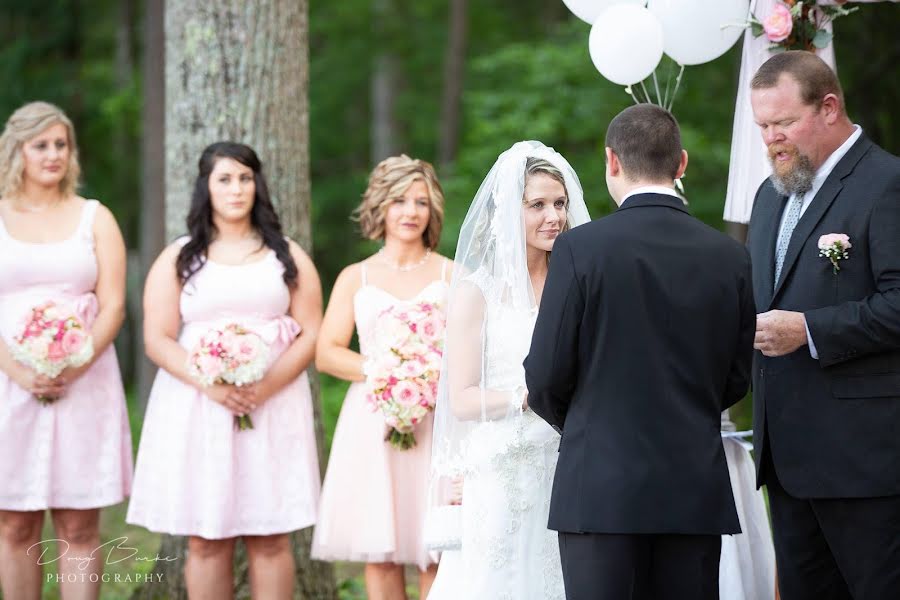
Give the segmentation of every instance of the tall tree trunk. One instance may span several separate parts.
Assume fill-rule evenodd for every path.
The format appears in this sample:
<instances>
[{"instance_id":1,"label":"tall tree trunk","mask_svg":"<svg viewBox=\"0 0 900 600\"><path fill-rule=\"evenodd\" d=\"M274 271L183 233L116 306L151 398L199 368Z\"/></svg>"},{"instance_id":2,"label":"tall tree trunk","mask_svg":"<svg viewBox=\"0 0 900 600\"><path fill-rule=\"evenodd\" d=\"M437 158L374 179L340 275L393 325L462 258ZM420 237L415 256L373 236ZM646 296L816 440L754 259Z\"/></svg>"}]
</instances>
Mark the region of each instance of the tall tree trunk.
<instances>
[{"instance_id":1,"label":"tall tree trunk","mask_svg":"<svg viewBox=\"0 0 900 600\"><path fill-rule=\"evenodd\" d=\"M166 236L170 239L183 232L197 161L203 148L214 141L228 139L250 144L263 160L272 198L281 215L288 235L295 237L308 251L311 247L309 166L308 153L308 21L306 0L167 0L165 13L166 147ZM310 559L311 531L311 527L292 535L297 570L295 598L333 600L337 597L332 566ZM159 561L155 572L164 574L164 583L146 584L139 593L142 598L184 598L183 560L169 563ZM235 561L236 598L249 598L246 558L242 550ZM164 536L159 555L185 557L185 539ZM317 395L314 402L317 431L321 432L320 408Z\"/></svg>"},{"instance_id":2,"label":"tall tree trunk","mask_svg":"<svg viewBox=\"0 0 900 600\"><path fill-rule=\"evenodd\" d=\"M438 163L444 170L455 160L459 145L461 121L461 98L463 87L465 50L467 34L467 0L451 0L448 42L445 54L444 75L444 83L441 106L440 128L437 157Z\"/></svg>"},{"instance_id":3,"label":"tall tree trunk","mask_svg":"<svg viewBox=\"0 0 900 600\"><path fill-rule=\"evenodd\" d=\"M387 32L390 28L391 20L395 13L392 0L373 0L373 7L376 45L377 51L374 60L371 84L371 128L370 161L374 164L387 157L397 153L400 146L398 138L398 124L396 118L396 100L399 81L399 67L397 59L390 47L390 41Z\"/></svg>"},{"instance_id":4,"label":"tall tree trunk","mask_svg":"<svg viewBox=\"0 0 900 600\"><path fill-rule=\"evenodd\" d=\"M138 363L133 358L140 355L137 329L140 325L140 316L134 309L138 303L140 274L136 268L139 262L139 257L132 247L128 247L128 278L126 290L126 299L128 307L125 321L115 342L122 378L127 382L133 381L135 376L135 368ZM134 28L134 0L121 0L118 5L115 41L115 57L114 64L115 86L119 93L127 93L133 82L134 72L133 32ZM137 141L129 128L124 114L120 112L116 129L111 141L115 156L127 156L130 150ZM131 176L127 169L119 169L111 176L115 178L114 190L117 197L126 197ZM133 210L129 210L123 225L125 241L134 240L135 225L140 215Z\"/></svg>"},{"instance_id":5,"label":"tall tree trunk","mask_svg":"<svg viewBox=\"0 0 900 600\"><path fill-rule=\"evenodd\" d=\"M138 291L132 308L136 318L136 364L138 388L138 404L143 414L156 369L143 352L143 309L142 301L143 283L151 265L165 244L165 59L164 0L146 0L144 7L143 79L142 142L142 186L141 190L139 272L141 284L136 287Z\"/></svg>"}]
</instances>

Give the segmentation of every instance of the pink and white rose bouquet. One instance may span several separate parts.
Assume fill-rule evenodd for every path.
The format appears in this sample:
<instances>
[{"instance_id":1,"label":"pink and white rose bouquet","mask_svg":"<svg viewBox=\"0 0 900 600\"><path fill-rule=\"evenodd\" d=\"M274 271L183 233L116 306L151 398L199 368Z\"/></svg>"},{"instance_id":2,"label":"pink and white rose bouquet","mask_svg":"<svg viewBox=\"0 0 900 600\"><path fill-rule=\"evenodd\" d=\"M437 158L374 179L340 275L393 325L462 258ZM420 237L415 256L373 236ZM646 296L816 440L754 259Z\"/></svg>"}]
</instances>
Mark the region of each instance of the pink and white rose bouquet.
<instances>
[{"instance_id":1,"label":"pink and white rose bouquet","mask_svg":"<svg viewBox=\"0 0 900 600\"><path fill-rule=\"evenodd\" d=\"M24 323L21 333L14 337L10 350L13 357L38 373L53 379L68 367L79 367L88 363L93 357L92 337L81 320L76 315L52 301L48 301L33 308ZM43 404L51 404L56 399L45 397L36 397Z\"/></svg>"},{"instance_id":2,"label":"pink and white rose bouquet","mask_svg":"<svg viewBox=\"0 0 900 600\"><path fill-rule=\"evenodd\" d=\"M364 367L369 388L366 399L372 411L381 410L388 428L385 440L398 449L405 450L416 446L415 427L434 409L437 395L437 386L441 365L445 316L438 303L420 302L410 306L392 306L378 315L379 339L375 339L375 351Z\"/></svg>"},{"instance_id":3,"label":"pink and white rose bouquet","mask_svg":"<svg viewBox=\"0 0 900 600\"><path fill-rule=\"evenodd\" d=\"M264 376L268 366L268 348L259 335L237 324L231 323L220 329L211 329L201 337L188 356L188 371L193 378L205 387L215 384L231 384L237 386L249 385L258 381ZM235 416L235 429L240 430L253 429L253 424L250 415Z\"/></svg>"}]
</instances>

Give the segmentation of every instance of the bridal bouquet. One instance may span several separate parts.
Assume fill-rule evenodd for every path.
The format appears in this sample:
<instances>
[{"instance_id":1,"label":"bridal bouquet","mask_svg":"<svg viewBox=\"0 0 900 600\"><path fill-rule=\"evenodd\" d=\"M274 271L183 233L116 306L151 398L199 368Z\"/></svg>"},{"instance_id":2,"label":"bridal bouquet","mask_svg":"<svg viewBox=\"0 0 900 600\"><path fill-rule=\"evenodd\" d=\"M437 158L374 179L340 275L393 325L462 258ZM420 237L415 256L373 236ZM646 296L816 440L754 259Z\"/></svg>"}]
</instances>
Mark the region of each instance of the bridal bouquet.
<instances>
[{"instance_id":1,"label":"bridal bouquet","mask_svg":"<svg viewBox=\"0 0 900 600\"><path fill-rule=\"evenodd\" d=\"M748 23L755 38L764 35L772 44L769 49L773 52L781 52L787 50L802 50L813 51L824 48L831 42L832 34L824 27L830 22L837 18L845 16L857 10L857 8L846 8L842 6L847 0L837 0L834 6L819 5L813 0L802 1L796 0L782 0L773 7L771 12L761 19L753 15Z\"/></svg>"},{"instance_id":2,"label":"bridal bouquet","mask_svg":"<svg viewBox=\"0 0 900 600\"><path fill-rule=\"evenodd\" d=\"M92 338L79 318L54 302L48 301L31 309L21 333L14 337L10 350L13 357L38 373L54 379L67 367L79 367L89 362L93 356ZM56 399L45 397L35 398L45 405L51 403Z\"/></svg>"},{"instance_id":3,"label":"bridal bouquet","mask_svg":"<svg viewBox=\"0 0 900 600\"><path fill-rule=\"evenodd\" d=\"M388 428L385 440L398 449L405 450L416 446L414 430L435 406L443 345L444 315L438 304L421 302L411 306L401 307L393 306L383 311L378 317L380 339L376 340L376 352L364 367L369 387L367 401L372 411L381 410Z\"/></svg>"},{"instance_id":4,"label":"bridal bouquet","mask_svg":"<svg viewBox=\"0 0 900 600\"><path fill-rule=\"evenodd\" d=\"M257 334L233 323L219 329L212 329L202 336L188 356L188 370L190 375L203 386L218 384L247 385L259 381L265 373L268 365L268 348ZM240 431L254 428L249 414L234 418L235 428Z\"/></svg>"}]
</instances>

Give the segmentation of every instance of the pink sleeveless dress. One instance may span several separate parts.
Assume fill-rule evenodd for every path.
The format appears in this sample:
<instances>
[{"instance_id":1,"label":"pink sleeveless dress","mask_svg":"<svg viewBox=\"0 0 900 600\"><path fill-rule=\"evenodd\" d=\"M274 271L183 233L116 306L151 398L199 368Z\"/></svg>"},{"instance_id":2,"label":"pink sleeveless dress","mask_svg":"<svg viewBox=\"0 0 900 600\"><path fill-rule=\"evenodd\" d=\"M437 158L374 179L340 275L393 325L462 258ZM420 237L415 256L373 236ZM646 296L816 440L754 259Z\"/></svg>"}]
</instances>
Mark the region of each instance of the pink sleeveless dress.
<instances>
[{"instance_id":1,"label":"pink sleeveless dress","mask_svg":"<svg viewBox=\"0 0 900 600\"><path fill-rule=\"evenodd\" d=\"M219 539L250 535L270 535L290 532L315 523L320 482L310 386L305 372L251 413L254 429L234 431L232 412L160 368L152 388L145 417L136 466L135 480L126 521L156 532ZM178 342L189 352L206 331L236 322L257 333L269 345L271 365L301 333L299 324L287 315L291 293L282 278L283 266L271 250L262 260L242 265L225 265L208 260L184 287L180 299L182 328Z\"/></svg>"},{"instance_id":2,"label":"pink sleeveless dress","mask_svg":"<svg viewBox=\"0 0 900 600\"><path fill-rule=\"evenodd\" d=\"M0 371L0 510L29 511L51 508L91 509L120 503L129 492L132 472L131 439L123 386L114 347L109 346L80 378L71 383L65 396L45 406ZM94 291L98 279L92 226L99 202L90 199L83 206L82 215L75 234L65 241L46 243L29 243L12 238L0 218L0 334L8 346L21 331L23 322L33 307L49 300L68 307L90 328L100 309Z\"/></svg>"},{"instance_id":3,"label":"pink sleeveless dress","mask_svg":"<svg viewBox=\"0 0 900 600\"><path fill-rule=\"evenodd\" d=\"M386 427L382 413L371 411L366 401L366 383L356 382L349 387L337 422L320 502L320 516L314 533L312 556L316 559L379 563L414 564L423 570L434 561L424 545L423 531L428 502L427 498L432 441L433 412L415 429L416 447L406 450L397 450L384 440ZM377 316L388 307L423 301L435 302L445 309L449 287L445 281L446 261L443 266L441 279L430 283L411 299L402 300L367 282L365 261L361 265L362 285L354 297L354 311L361 352L365 357L373 344L378 325Z\"/></svg>"}]
</instances>

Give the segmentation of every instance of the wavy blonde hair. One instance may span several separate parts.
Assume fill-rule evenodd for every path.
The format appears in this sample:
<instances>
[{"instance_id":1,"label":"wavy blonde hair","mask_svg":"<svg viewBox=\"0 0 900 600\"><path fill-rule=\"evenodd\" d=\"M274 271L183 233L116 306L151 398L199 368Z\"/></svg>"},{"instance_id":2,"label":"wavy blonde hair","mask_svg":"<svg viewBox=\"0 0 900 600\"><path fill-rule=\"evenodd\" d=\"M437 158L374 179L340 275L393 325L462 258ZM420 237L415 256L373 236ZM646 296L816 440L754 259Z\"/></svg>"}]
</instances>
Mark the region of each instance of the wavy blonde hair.
<instances>
[{"instance_id":1,"label":"wavy blonde hair","mask_svg":"<svg viewBox=\"0 0 900 600\"><path fill-rule=\"evenodd\" d=\"M0 197L8 197L19 192L23 182L24 162L22 149L24 144L52 126L58 124L63 124L67 130L69 149L69 160L64 177L60 183L60 191L67 196L75 193L79 183L80 167L74 127L71 121L61 109L47 102L38 101L23 105L10 116L0 137Z\"/></svg>"},{"instance_id":2,"label":"wavy blonde hair","mask_svg":"<svg viewBox=\"0 0 900 600\"><path fill-rule=\"evenodd\" d=\"M430 214L428 226L423 234L423 240L427 248L433 249L437 247L442 230L444 214L444 196L434 168L430 163L401 154L381 161L370 174L368 185L360 204L354 211L353 218L360 223L361 234L366 238L373 240L383 240L385 233L385 218L390 202L396 198L403 195L415 181L423 181L428 189L430 204Z\"/></svg>"}]
</instances>

